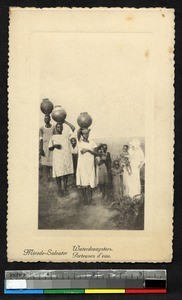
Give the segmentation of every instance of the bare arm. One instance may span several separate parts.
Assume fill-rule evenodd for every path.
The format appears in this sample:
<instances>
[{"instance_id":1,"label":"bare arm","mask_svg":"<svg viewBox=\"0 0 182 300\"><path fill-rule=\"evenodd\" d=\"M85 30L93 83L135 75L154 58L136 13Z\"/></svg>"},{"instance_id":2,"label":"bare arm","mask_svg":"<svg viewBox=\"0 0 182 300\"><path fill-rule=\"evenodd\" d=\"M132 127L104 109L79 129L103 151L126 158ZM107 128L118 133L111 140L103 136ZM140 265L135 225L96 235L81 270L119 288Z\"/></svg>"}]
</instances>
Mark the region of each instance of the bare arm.
<instances>
[{"instance_id":1,"label":"bare arm","mask_svg":"<svg viewBox=\"0 0 182 300\"><path fill-rule=\"evenodd\" d=\"M92 150L88 150L88 152L96 157L97 156L99 156L98 151L97 153L96 149Z\"/></svg>"},{"instance_id":2,"label":"bare arm","mask_svg":"<svg viewBox=\"0 0 182 300\"><path fill-rule=\"evenodd\" d=\"M87 152L95 156L99 156L99 154L96 149L96 148L92 150L88 149L82 149L81 152L83 154L87 153Z\"/></svg>"},{"instance_id":3,"label":"bare arm","mask_svg":"<svg viewBox=\"0 0 182 300\"><path fill-rule=\"evenodd\" d=\"M139 166L139 169L142 168L145 163L146 162L142 161Z\"/></svg>"},{"instance_id":4,"label":"bare arm","mask_svg":"<svg viewBox=\"0 0 182 300\"><path fill-rule=\"evenodd\" d=\"M41 156L45 156L45 153L43 149L43 139L40 139L40 145L39 143L40 147L40 154Z\"/></svg>"},{"instance_id":5,"label":"bare arm","mask_svg":"<svg viewBox=\"0 0 182 300\"><path fill-rule=\"evenodd\" d=\"M54 144L54 145L48 148L50 149L48 150L53 151L55 148L60 150L62 147L60 144Z\"/></svg>"},{"instance_id":6,"label":"bare arm","mask_svg":"<svg viewBox=\"0 0 182 300\"><path fill-rule=\"evenodd\" d=\"M65 124L69 126L74 133L75 127L75 126L65 120L64 123Z\"/></svg>"},{"instance_id":7,"label":"bare arm","mask_svg":"<svg viewBox=\"0 0 182 300\"><path fill-rule=\"evenodd\" d=\"M48 150L53 151L54 149L54 145L48 148L50 149Z\"/></svg>"},{"instance_id":8,"label":"bare arm","mask_svg":"<svg viewBox=\"0 0 182 300\"><path fill-rule=\"evenodd\" d=\"M40 138L39 143L39 148L40 154L41 156L45 156L45 153L43 149L43 133L42 128L40 128L39 133L39 140Z\"/></svg>"},{"instance_id":9,"label":"bare arm","mask_svg":"<svg viewBox=\"0 0 182 300\"><path fill-rule=\"evenodd\" d=\"M81 138L81 129L78 129L77 134L77 138L79 142Z\"/></svg>"}]
</instances>

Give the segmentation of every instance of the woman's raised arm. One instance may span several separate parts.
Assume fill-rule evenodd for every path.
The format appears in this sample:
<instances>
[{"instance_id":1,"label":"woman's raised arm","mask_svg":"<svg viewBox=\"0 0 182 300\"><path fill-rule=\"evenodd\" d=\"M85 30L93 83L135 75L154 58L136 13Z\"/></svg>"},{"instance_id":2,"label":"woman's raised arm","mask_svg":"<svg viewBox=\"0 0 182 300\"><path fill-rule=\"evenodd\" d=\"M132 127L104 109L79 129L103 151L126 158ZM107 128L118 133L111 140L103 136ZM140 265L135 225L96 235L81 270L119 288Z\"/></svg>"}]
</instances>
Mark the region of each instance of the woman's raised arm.
<instances>
[{"instance_id":1,"label":"woman's raised arm","mask_svg":"<svg viewBox=\"0 0 182 300\"><path fill-rule=\"evenodd\" d=\"M64 123L70 127L73 132L74 132L75 128L75 126L70 123L69 122L65 120Z\"/></svg>"}]
</instances>

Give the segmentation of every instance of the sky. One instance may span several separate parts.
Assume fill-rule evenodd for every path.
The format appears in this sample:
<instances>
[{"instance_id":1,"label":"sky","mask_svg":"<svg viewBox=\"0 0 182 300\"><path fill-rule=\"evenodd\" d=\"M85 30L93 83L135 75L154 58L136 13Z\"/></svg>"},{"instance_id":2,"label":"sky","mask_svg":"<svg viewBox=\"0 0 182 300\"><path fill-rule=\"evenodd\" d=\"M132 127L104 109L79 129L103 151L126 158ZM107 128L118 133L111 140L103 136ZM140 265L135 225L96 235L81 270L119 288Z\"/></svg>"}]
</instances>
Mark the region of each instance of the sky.
<instances>
[{"instance_id":1,"label":"sky","mask_svg":"<svg viewBox=\"0 0 182 300\"><path fill-rule=\"evenodd\" d=\"M52 101L54 105L60 105L67 111L67 120L77 126L76 120L80 112L87 112L92 116L93 122L91 126L92 138L111 138L137 136L145 136L145 104L147 95L146 78L146 64L143 47L136 43L137 37L132 35L99 33L92 33L88 34L82 33L78 34L66 33L52 33L50 34L42 35L40 42L40 64L39 68L40 72L40 92L39 105L43 98L48 98ZM40 111L40 125L43 125L43 115Z\"/></svg>"}]
</instances>

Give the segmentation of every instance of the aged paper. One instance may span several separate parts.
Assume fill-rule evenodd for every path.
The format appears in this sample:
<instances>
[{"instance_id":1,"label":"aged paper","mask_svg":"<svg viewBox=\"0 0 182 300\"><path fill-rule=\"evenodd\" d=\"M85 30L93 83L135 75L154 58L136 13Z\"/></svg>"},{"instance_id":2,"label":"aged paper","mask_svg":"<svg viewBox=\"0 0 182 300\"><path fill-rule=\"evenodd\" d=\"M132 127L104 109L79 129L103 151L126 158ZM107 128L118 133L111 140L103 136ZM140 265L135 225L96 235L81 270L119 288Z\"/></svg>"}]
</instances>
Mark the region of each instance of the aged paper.
<instances>
[{"instance_id":1,"label":"aged paper","mask_svg":"<svg viewBox=\"0 0 182 300\"><path fill-rule=\"evenodd\" d=\"M9 43L9 149L8 172L9 189L8 195L7 238L7 251L8 261L98 262L168 262L172 261L173 217L173 176L174 112L173 108L174 92L174 10L162 8L137 9L131 8L95 8L91 9L69 8L40 9L11 7L10 12ZM49 99L54 106L61 105L67 113L66 121L73 125L63 122L63 132L59 133L59 125L51 137L45 138L48 129L57 126L52 114L47 126L44 123L45 117L40 108L43 99ZM84 141L77 140L77 119L81 112L87 112L92 118L89 140L85 140L84 132L81 132ZM77 142L78 150L77 170L74 178L72 161L69 163L71 142L66 153L63 138L72 130ZM87 183L85 169L91 168L94 162L93 182ZM110 160L109 168L105 161L103 144L107 144ZM45 163L47 150L53 154L51 165ZM87 168L81 167L84 161L83 157L89 157ZM90 153L80 152L88 145ZM40 149L41 140L48 147ZM61 139L60 148L54 145Z\"/></svg>"}]
</instances>

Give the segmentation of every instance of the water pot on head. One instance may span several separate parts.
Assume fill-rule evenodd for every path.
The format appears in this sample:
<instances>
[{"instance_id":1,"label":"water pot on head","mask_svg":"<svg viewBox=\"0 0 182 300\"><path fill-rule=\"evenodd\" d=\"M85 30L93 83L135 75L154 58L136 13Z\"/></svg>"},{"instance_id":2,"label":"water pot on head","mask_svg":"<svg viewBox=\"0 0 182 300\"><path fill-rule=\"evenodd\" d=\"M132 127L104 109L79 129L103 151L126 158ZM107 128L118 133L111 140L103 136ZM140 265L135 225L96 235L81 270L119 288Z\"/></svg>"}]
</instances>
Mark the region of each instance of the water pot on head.
<instances>
[{"instance_id":1,"label":"water pot on head","mask_svg":"<svg viewBox=\"0 0 182 300\"><path fill-rule=\"evenodd\" d=\"M65 110L59 105L58 105L56 106L55 106L53 111L52 112L52 116L53 120L57 122L58 123L63 123L66 118L67 115Z\"/></svg>"},{"instance_id":2,"label":"water pot on head","mask_svg":"<svg viewBox=\"0 0 182 300\"><path fill-rule=\"evenodd\" d=\"M81 112L77 119L77 121L78 125L82 128L88 128L92 123L92 119L90 115L86 112Z\"/></svg>"},{"instance_id":3,"label":"water pot on head","mask_svg":"<svg viewBox=\"0 0 182 300\"><path fill-rule=\"evenodd\" d=\"M45 114L51 114L51 111L52 113L54 107L52 102L47 98L43 99L40 105L40 107L41 111Z\"/></svg>"}]
</instances>

